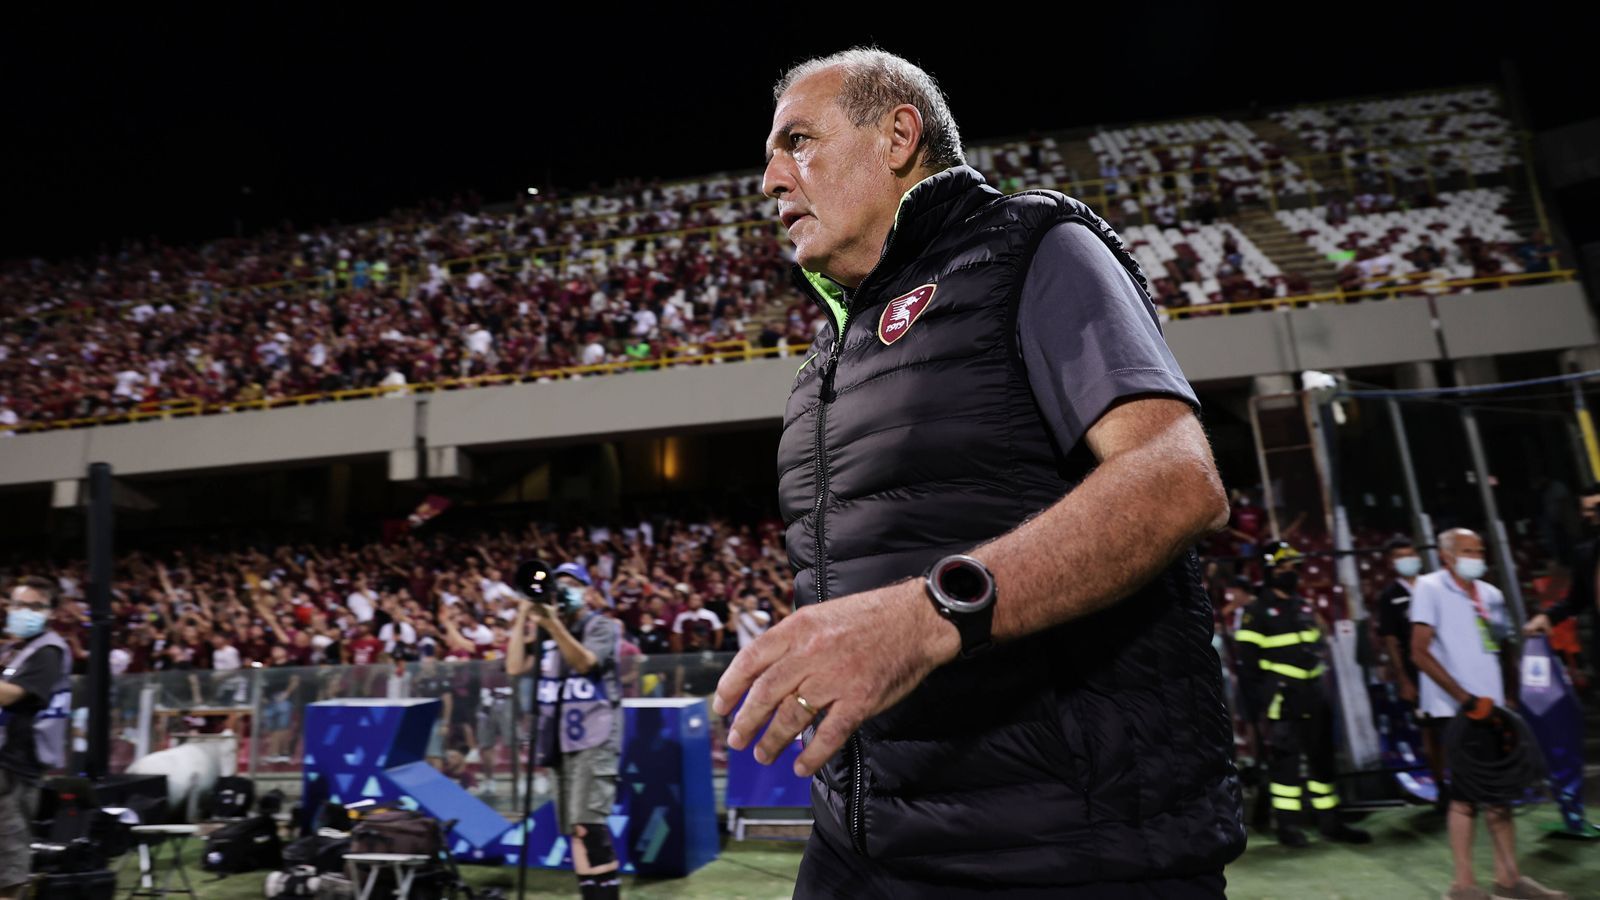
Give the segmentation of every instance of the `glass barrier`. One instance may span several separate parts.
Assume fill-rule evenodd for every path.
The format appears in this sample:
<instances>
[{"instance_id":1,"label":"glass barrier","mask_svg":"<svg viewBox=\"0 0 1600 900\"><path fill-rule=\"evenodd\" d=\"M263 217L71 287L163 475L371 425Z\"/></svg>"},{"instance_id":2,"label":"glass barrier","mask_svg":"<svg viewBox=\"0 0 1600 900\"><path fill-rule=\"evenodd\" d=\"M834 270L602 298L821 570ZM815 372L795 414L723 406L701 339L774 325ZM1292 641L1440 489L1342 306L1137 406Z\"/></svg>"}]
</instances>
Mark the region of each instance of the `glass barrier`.
<instances>
[{"instance_id":1,"label":"glass barrier","mask_svg":"<svg viewBox=\"0 0 1600 900\"><path fill-rule=\"evenodd\" d=\"M123 675L112 679L110 771L119 774L141 756L180 745L189 735L231 733L239 737L238 772L256 780L258 795L277 788L293 803L301 791L305 708L316 701L345 698L438 698L443 705L426 753L428 761L507 816L521 810L534 692L532 677L508 678L502 661L426 661L363 666L257 667L225 672L198 670ZM625 698L710 697L733 652L623 657L619 674ZM75 762L87 748L87 678L73 678L73 746ZM718 775L726 767L726 720L713 716L713 766ZM549 783L543 772L534 772L535 802L547 799Z\"/></svg>"}]
</instances>

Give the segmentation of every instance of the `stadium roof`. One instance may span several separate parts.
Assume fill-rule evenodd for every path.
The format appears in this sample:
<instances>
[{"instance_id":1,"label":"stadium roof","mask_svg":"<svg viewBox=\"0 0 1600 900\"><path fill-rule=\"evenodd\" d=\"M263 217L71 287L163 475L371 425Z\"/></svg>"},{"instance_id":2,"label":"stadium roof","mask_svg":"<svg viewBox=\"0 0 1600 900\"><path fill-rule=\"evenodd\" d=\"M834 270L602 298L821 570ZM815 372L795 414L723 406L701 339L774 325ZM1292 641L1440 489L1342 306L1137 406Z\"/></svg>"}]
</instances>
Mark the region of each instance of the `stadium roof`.
<instances>
[{"instance_id":1,"label":"stadium roof","mask_svg":"<svg viewBox=\"0 0 1600 900\"><path fill-rule=\"evenodd\" d=\"M529 184L579 187L627 176L670 178L757 167L770 113L770 85L787 63L869 40L920 62L944 82L967 141L1016 133L1220 113L1246 108L1505 81L1504 56L1522 83L1527 126L1537 130L1592 116L1600 102L1571 76L1588 57L1575 46L1584 29L1562 27L1548 11L1517 20L1492 7L1396 12L1399 5L1334 4L1314 11L1290 2L1246 12L1231 4L1119 5L1120 19L1094 12L1092 5L980 4L917 28L904 21L939 6L900 4L898 17L870 21L813 4L741 4L719 13L668 5L641 12L622 4L579 20L542 3L523 16L500 9L360 10L328 3L288 13L280 6L214 5L178 25L125 11L94 19L20 11L0 39L7 112L6 225L0 257L79 255L124 237L156 234L169 241L204 239L290 220L299 225L367 219L408 203L474 190L489 202L508 199Z\"/></svg>"}]
</instances>

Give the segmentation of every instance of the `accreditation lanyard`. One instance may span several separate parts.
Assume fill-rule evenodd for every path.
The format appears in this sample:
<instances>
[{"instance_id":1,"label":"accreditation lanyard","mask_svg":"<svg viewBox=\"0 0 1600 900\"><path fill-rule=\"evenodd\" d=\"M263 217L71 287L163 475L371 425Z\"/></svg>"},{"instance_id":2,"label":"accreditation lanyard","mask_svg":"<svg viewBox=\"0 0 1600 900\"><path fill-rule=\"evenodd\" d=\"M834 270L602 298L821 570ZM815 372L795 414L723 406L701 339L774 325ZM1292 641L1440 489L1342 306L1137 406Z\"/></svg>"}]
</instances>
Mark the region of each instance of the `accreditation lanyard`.
<instances>
[{"instance_id":1,"label":"accreditation lanyard","mask_svg":"<svg viewBox=\"0 0 1600 900\"><path fill-rule=\"evenodd\" d=\"M1482 601L1474 583L1468 597L1472 603L1474 608L1481 640L1485 651L1492 654L1499 654L1500 648L1491 629L1487 607Z\"/></svg>"}]
</instances>

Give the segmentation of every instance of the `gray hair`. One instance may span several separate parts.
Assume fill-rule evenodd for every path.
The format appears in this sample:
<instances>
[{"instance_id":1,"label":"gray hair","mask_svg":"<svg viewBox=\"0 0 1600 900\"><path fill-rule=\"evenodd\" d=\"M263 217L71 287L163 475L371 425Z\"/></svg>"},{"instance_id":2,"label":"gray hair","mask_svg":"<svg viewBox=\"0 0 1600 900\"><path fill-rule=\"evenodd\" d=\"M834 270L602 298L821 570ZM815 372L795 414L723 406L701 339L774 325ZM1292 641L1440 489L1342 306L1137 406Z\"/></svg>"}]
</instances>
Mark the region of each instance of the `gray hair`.
<instances>
[{"instance_id":1,"label":"gray hair","mask_svg":"<svg viewBox=\"0 0 1600 900\"><path fill-rule=\"evenodd\" d=\"M1453 557L1458 552L1460 541L1467 536L1476 536L1475 532L1466 528L1457 527L1450 529L1438 536L1438 547L1441 552L1450 553Z\"/></svg>"},{"instance_id":2,"label":"gray hair","mask_svg":"<svg viewBox=\"0 0 1600 900\"><path fill-rule=\"evenodd\" d=\"M923 130L919 143L924 168L935 172L966 163L959 131L944 94L933 77L916 65L901 57L875 47L862 46L802 62L789 69L774 86L775 102L798 81L825 70L836 68L843 69L843 85L836 100L857 127L876 122L898 105L907 104L914 106L922 116Z\"/></svg>"}]
</instances>

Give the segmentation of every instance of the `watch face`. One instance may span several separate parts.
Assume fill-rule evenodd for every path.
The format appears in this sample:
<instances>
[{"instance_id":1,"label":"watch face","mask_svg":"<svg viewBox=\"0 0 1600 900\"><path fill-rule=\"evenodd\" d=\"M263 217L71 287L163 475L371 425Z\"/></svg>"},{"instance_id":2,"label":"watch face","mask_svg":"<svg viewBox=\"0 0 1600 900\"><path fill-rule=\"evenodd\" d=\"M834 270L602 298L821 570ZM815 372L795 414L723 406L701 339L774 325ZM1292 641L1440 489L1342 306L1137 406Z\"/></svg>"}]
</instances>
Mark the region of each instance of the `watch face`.
<instances>
[{"instance_id":1,"label":"watch face","mask_svg":"<svg viewBox=\"0 0 1600 900\"><path fill-rule=\"evenodd\" d=\"M936 566L931 576L939 602L954 612L968 613L982 610L992 602L994 591L993 581L986 569L975 560L961 556L953 556L940 561Z\"/></svg>"}]
</instances>

